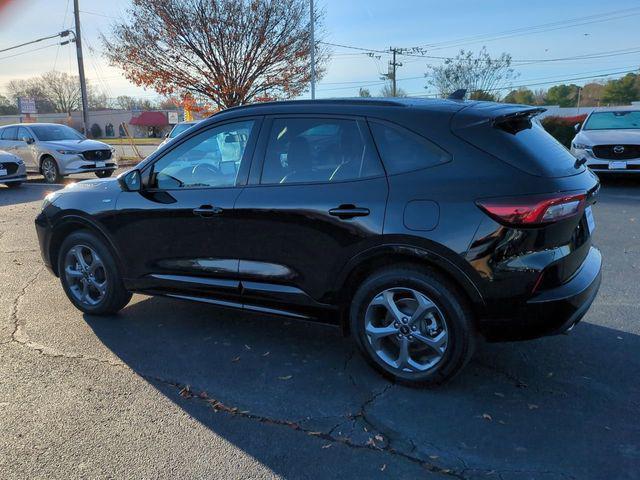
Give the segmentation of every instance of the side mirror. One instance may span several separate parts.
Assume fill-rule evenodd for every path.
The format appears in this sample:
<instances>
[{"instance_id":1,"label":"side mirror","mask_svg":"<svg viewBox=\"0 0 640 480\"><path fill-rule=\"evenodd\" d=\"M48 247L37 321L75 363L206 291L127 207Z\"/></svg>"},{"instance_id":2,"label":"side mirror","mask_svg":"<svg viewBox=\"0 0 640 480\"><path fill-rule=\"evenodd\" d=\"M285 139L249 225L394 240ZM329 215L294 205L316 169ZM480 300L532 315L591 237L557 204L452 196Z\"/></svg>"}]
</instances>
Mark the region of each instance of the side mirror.
<instances>
[{"instance_id":1,"label":"side mirror","mask_svg":"<svg viewBox=\"0 0 640 480\"><path fill-rule=\"evenodd\" d=\"M35 140L33 138L29 137L23 137L21 140L26 143L30 145L31 144L35 143Z\"/></svg>"},{"instance_id":2,"label":"side mirror","mask_svg":"<svg viewBox=\"0 0 640 480\"><path fill-rule=\"evenodd\" d=\"M123 191L130 192L134 192L141 191L142 187L141 182L141 174L140 170L134 169L119 176L118 181Z\"/></svg>"},{"instance_id":3,"label":"side mirror","mask_svg":"<svg viewBox=\"0 0 640 480\"><path fill-rule=\"evenodd\" d=\"M576 123L574 126L574 128L575 132L579 132L581 128L581 124L580 123Z\"/></svg>"}]
</instances>

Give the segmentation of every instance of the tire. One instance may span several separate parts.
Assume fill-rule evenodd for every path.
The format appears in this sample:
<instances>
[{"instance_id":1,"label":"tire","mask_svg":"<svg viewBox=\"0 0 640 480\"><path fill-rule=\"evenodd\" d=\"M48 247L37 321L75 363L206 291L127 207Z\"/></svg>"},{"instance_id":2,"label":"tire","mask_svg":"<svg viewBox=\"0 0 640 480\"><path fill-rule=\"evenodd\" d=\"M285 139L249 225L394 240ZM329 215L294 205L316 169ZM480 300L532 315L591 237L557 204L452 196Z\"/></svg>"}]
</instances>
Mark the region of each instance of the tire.
<instances>
[{"instance_id":1,"label":"tire","mask_svg":"<svg viewBox=\"0 0 640 480\"><path fill-rule=\"evenodd\" d=\"M112 170L103 170L99 171L96 171L95 174L98 178L107 178L111 177L114 171Z\"/></svg>"},{"instance_id":2,"label":"tire","mask_svg":"<svg viewBox=\"0 0 640 480\"><path fill-rule=\"evenodd\" d=\"M442 384L454 377L468 362L475 350L476 334L473 324L473 316L464 296L446 279L434 272L410 264L379 270L364 280L354 295L350 310L350 322L351 332L359 349L370 364L385 376L397 382L412 386L433 386ZM413 310L419 305L423 305L426 313L412 318ZM414 363L408 364L403 358L401 345L408 345L404 352L412 352L408 356ZM391 300L397 308L387 308Z\"/></svg>"},{"instance_id":3,"label":"tire","mask_svg":"<svg viewBox=\"0 0 640 480\"><path fill-rule=\"evenodd\" d=\"M53 157L47 156L42 159L40 171L44 177L46 182L52 184L56 184L61 182L62 180L57 163Z\"/></svg>"},{"instance_id":4,"label":"tire","mask_svg":"<svg viewBox=\"0 0 640 480\"><path fill-rule=\"evenodd\" d=\"M88 231L81 231L69 235L63 242L59 251L58 264L58 271L64 291L71 302L80 310L85 313L95 315L108 315L115 314L127 305L133 295L125 289L113 255L102 239ZM78 259L78 253L80 253L87 268L83 274ZM90 283L86 295L83 295L84 283ZM100 285L99 289L93 285Z\"/></svg>"},{"instance_id":5,"label":"tire","mask_svg":"<svg viewBox=\"0 0 640 480\"><path fill-rule=\"evenodd\" d=\"M5 184L8 188L17 188L21 186L23 182L12 182Z\"/></svg>"}]
</instances>

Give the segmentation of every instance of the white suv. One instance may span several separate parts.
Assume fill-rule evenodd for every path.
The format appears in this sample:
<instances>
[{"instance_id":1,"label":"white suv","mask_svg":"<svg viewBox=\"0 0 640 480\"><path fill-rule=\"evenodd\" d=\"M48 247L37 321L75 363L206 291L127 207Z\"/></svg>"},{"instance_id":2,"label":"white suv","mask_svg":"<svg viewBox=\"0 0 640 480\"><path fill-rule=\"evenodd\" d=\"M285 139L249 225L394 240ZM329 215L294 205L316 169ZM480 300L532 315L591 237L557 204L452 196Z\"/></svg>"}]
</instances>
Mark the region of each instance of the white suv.
<instances>
[{"instance_id":1,"label":"white suv","mask_svg":"<svg viewBox=\"0 0 640 480\"><path fill-rule=\"evenodd\" d=\"M596 172L640 173L640 110L599 110L591 113L586 119L582 127L576 125L577 134L571 143L571 153L579 160L584 159L587 166Z\"/></svg>"},{"instance_id":2,"label":"white suv","mask_svg":"<svg viewBox=\"0 0 640 480\"><path fill-rule=\"evenodd\" d=\"M100 178L110 177L117 168L117 163L114 154L115 149L104 143L87 139L77 131L65 125L41 123L11 125L0 127L0 150L4 150L22 158L28 172L41 173L48 183L59 183L63 177L72 174L88 172L94 172Z\"/></svg>"}]
</instances>

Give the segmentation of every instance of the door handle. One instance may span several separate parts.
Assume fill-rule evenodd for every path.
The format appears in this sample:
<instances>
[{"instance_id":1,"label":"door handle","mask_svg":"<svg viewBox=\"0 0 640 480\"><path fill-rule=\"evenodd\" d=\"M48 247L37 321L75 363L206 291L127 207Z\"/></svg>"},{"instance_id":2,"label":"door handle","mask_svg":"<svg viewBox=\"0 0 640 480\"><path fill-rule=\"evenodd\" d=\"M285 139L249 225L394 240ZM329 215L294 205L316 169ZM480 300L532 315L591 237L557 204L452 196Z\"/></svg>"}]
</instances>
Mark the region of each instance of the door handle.
<instances>
[{"instance_id":1,"label":"door handle","mask_svg":"<svg viewBox=\"0 0 640 480\"><path fill-rule=\"evenodd\" d=\"M341 205L340 207L329 210L329 214L337 217L341 219L350 219L350 218L367 216L370 214L370 210L366 208L361 208L351 205Z\"/></svg>"},{"instance_id":2,"label":"door handle","mask_svg":"<svg viewBox=\"0 0 640 480\"><path fill-rule=\"evenodd\" d=\"M201 217L212 217L221 214L223 211L223 209L219 207L215 207L210 205L202 205L201 207L193 209L193 213Z\"/></svg>"}]
</instances>

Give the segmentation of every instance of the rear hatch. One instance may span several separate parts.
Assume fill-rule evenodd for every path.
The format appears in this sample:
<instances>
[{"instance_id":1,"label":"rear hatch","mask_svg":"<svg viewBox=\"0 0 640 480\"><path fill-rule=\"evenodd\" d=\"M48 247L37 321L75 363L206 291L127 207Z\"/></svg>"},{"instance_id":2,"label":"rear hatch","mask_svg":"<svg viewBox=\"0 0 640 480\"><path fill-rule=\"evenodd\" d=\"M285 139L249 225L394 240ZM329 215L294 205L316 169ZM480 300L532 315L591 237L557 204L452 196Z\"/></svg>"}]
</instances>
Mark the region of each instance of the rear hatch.
<instances>
[{"instance_id":1,"label":"rear hatch","mask_svg":"<svg viewBox=\"0 0 640 480\"><path fill-rule=\"evenodd\" d=\"M576 160L567 149L544 130L535 117L546 110L544 108L499 104L486 102L473 104L455 114L451 126L453 133L457 136L501 160L531 175L546 177L562 177L575 175L584 171L586 167L576 164Z\"/></svg>"},{"instance_id":2,"label":"rear hatch","mask_svg":"<svg viewBox=\"0 0 640 480\"><path fill-rule=\"evenodd\" d=\"M545 109L533 107L487 103L476 103L458 112L452 119L451 128L455 135L523 173L514 178L511 192L508 184L496 186L496 197L480 198L476 202L479 208L495 221L508 228L499 233L499 237L518 238L518 242L508 241L509 249L500 260L496 259L498 270L507 271L515 265L537 271L534 291L551 288L568 282L581 266L591 247L591 236L594 226L592 210L599 188L597 177L571 155L569 151L546 132L535 117Z\"/></svg>"}]
</instances>

